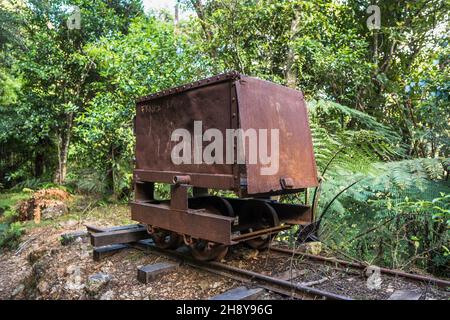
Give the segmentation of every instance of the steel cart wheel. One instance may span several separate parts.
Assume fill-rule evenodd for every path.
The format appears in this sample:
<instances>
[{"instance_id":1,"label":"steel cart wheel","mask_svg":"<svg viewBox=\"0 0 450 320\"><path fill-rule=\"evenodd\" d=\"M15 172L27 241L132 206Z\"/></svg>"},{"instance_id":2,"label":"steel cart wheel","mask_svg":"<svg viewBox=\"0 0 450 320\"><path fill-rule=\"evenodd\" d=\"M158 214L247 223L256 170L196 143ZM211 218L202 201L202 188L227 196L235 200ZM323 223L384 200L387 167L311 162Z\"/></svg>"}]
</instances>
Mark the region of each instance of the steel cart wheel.
<instances>
[{"instance_id":1,"label":"steel cart wheel","mask_svg":"<svg viewBox=\"0 0 450 320\"><path fill-rule=\"evenodd\" d=\"M148 231L155 244L156 247L163 249L175 249L179 247L182 243L183 239L180 235L174 232L162 229L154 229L150 227L148 227Z\"/></svg>"},{"instance_id":2,"label":"steel cart wheel","mask_svg":"<svg viewBox=\"0 0 450 320\"><path fill-rule=\"evenodd\" d=\"M192 256L196 259L202 261L222 260L226 255L228 251L228 246L200 239L195 240L191 247ZM227 200L220 197L210 196L212 197L206 197L203 199L199 198L200 202L199 202L198 206L212 213L225 216L232 217L234 216L234 212L232 206Z\"/></svg>"},{"instance_id":3,"label":"steel cart wheel","mask_svg":"<svg viewBox=\"0 0 450 320\"><path fill-rule=\"evenodd\" d=\"M202 197L190 198L189 201L189 209L203 209L211 213L230 217L234 217L234 212L232 207L230 203L226 199L216 196L200 196Z\"/></svg>"},{"instance_id":4,"label":"steel cart wheel","mask_svg":"<svg viewBox=\"0 0 450 320\"><path fill-rule=\"evenodd\" d=\"M273 207L265 201L255 200L249 200L241 209L241 213L239 216L239 224L243 226L249 226L246 230L241 231L243 234L267 228L279 226L280 224L278 216ZM254 249L259 249L259 250L268 248L271 241L276 237L277 233L273 234L267 235L245 241L247 245Z\"/></svg>"},{"instance_id":5,"label":"steel cart wheel","mask_svg":"<svg viewBox=\"0 0 450 320\"><path fill-rule=\"evenodd\" d=\"M203 261L210 261L214 260L219 261L223 259L226 255L228 251L228 246L226 245L209 242L205 240L196 240L191 247L191 251L192 255L196 260Z\"/></svg>"}]
</instances>

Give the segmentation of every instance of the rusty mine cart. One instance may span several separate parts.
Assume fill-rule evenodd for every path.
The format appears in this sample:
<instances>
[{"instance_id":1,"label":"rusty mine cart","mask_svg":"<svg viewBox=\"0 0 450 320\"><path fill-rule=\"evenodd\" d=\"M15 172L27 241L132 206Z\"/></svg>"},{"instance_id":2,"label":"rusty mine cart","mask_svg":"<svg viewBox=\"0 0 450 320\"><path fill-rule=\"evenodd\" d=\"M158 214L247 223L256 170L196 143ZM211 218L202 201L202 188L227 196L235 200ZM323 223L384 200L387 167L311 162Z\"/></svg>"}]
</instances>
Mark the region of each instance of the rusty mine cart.
<instances>
[{"instance_id":1,"label":"rusty mine cart","mask_svg":"<svg viewBox=\"0 0 450 320\"><path fill-rule=\"evenodd\" d=\"M132 219L146 225L155 245L161 248L173 249L184 243L191 247L193 256L200 260L223 259L229 246L243 242L256 249L266 248L277 233L297 225L304 229L313 222L311 208L307 205L282 203L272 200L273 196L297 193L318 185L316 166L304 97L301 92L286 87L234 72L230 72L139 98L136 105L135 131L136 139L134 180L135 186L135 199L131 203ZM226 129L279 129L279 171L272 175L261 175L262 163L251 163L247 151L244 163L237 163L235 154L233 163L195 164L174 164L170 152L177 143L170 138L174 129L182 128L194 135L194 121L202 121L203 130L214 128L226 135ZM163 200L155 199L155 183L170 184L170 199ZM213 190L231 190L239 197L221 197L208 194Z\"/></svg>"}]
</instances>

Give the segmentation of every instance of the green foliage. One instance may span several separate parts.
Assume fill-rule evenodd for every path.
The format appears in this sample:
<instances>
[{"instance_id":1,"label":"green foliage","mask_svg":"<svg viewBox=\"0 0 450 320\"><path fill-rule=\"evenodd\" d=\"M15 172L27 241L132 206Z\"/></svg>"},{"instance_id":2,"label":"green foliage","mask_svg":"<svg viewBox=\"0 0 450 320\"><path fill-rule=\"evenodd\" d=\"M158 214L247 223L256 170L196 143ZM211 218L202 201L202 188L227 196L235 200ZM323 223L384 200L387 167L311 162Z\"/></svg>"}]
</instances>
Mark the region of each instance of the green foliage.
<instances>
[{"instance_id":1,"label":"green foliage","mask_svg":"<svg viewBox=\"0 0 450 320\"><path fill-rule=\"evenodd\" d=\"M20 80L12 78L9 74L5 72L5 70L0 69L0 105L9 105L17 102L18 97L18 93L21 85Z\"/></svg>"},{"instance_id":2,"label":"green foliage","mask_svg":"<svg viewBox=\"0 0 450 320\"><path fill-rule=\"evenodd\" d=\"M89 85L97 79L93 64L84 52L84 46L89 42L94 42L102 36L106 36L126 34L132 18L143 13L140 1L131 0L123 1L81 0L73 1L59 0L50 2L37 0L30 0L20 8L19 28L21 32L22 45L14 47L14 41L9 39L10 45L14 50L14 65L9 68L8 76L3 76L3 69L0 64L0 78L7 86L0 96L0 101L6 100L13 105L0 104L0 113L2 117L0 142L14 149L5 153L6 160L11 152L16 161L11 160L0 164L0 178L4 176L2 168L9 172L16 171L22 173L9 178L11 185L32 175L37 178L54 179L63 182L75 116L83 111L89 99ZM68 30L66 23L70 13L67 9L69 4L78 6L81 10L83 27L79 30ZM18 87L11 84L12 80L21 78L20 94L15 93Z\"/></svg>"},{"instance_id":3,"label":"green foliage","mask_svg":"<svg viewBox=\"0 0 450 320\"><path fill-rule=\"evenodd\" d=\"M89 194L89 193L94 194L107 194L107 188L106 175L102 174L95 170L91 169L82 169L80 170L71 170L67 178L67 184L70 188L76 192L80 193Z\"/></svg>"},{"instance_id":4,"label":"green foliage","mask_svg":"<svg viewBox=\"0 0 450 320\"><path fill-rule=\"evenodd\" d=\"M0 250L5 249L13 249L19 244L20 238L24 231L21 222L15 222L17 218L17 215L15 211L15 205L21 200L27 199L29 196L29 192L9 192L7 193L0 193Z\"/></svg>"},{"instance_id":5,"label":"green foliage","mask_svg":"<svg viewBox=\"0 0 450 320\"><path fill-rule=\"evenodd\" d=\"M450 55L450 47L448 43L448 39L442 39L434 52L427 54L427 59L422 63L418 63L417 66L409 76L404 89L405 90L404 97L409 101L408 105L414 116L408 124L411 128L410 130L414 143L413 147L416 154L423 156L428 154L432 156L445 155L449 155L450 135L448 120L450 113L449 91L450 89L450 66L448 62Z\"/></svg>"},{"instance_id":6,"label":"green foliage","mask_svg":"<svg viewBox=\"0 0 450 320\"><path fill-rule=\"evenodd\" d=\"M372 117L362 112L342 105L334 102L322 100L313 100L308 101L310 120L316 158L319 167L322 172L330 159L334 158L332 166L345 169L351 172L364 172L371 168L370 164L376 161L383 160L391 160L402 155L403 151L401 146L400 137L393 129L382 124Z\"/></svg>"},{"instance_id":7,"label":"green foliage","mask_svg":"<svg viewBox=\"0 0 450 320\"><path fill-rule=\"evenodd\" d=\"M27 191L22 191L24 192L10 192L0 193L0 207L6 210L13 207L16 203L20 200L26 199L29 195Z\"/></svg>"},{"instance_id":8,"label":"green foliage","mask_svg":"<svg viewBox=\"0 0 450 320\"><path fill-rule=\"evenodd\" d=\"M9 249L13 249L18 246L21 237L24 231L24 230L20 222L16 222L8 225L6 224L0 224L0 249L5 248Z\"/></svg>"},{"instance_id":9,"label":"green foliage","mask_svg":"<svg viewBox=\"0 0 450 320\"><path fill-rule=\"evenodd\" d=\"M134 151L134 140L132 122L135 111L134 98L182 83L191 81L205 74L203 64L196 62L202 59L191 46L188 37L174 33L173 25L159 21L153 17L135 19L130 26L129 34L116 40L104 38L98 43L86 47L86 51L97 66L97 71L103 81L97 83L93 89L95 94L84 111L75 120L77 125L74 132L76 141L71 153L75 163L83 163L107 175L106 188L96 190L109 190L120 196L120 194L129 191L131 183L132 158Z\"/></svg>"},{"instance_id":10,"label":"green foliage","mask_svg":"<svg viewBox=\"0 0 450 320\"><path fill-rule=\"evenodd\" d=\"M155 190L156 198L159 199L170 199L170 185L161 183L156 183L155 186Z\"/></svg>"},{"instance_id":11,"label":"green foliage","mask_svg":"<svg viewBox=\"0 0 450 320\"><path fill-rule=\"evenodd\" d=\"M12 191L20 191L24 192L28 191L31 192L34 190L45 189L56 188L64 190L68 189L66 187L53 182L49 182L48 180L40 178L29 178L27 179L22 181L14 185L15 186L9 189Z\"/></svg>"},{"instance_id":12,"label":"green foliage","mask_svg":"<svg viewBox=\"0 0 450 320\"><path fill-rule=\"evenodd\" d=\"M375 166L378 171L369 175L365 179L342 195L337 206L332 208L333 213L323 222L322 239L331 246L345 251L350 254L364 259L368 261L398 268L410 267L414 265L422 266L433 272L443 272L444 266L442 262L445 257L449 239L448 228L448 213L450 185L445 180L441 162L437 159L416 159L385 163L380 163ZM323 192L327 194L336 192L343 180L336 179L325 185ZM346 180L355 179L351 174Z\"/></svg>"}]
</instances>

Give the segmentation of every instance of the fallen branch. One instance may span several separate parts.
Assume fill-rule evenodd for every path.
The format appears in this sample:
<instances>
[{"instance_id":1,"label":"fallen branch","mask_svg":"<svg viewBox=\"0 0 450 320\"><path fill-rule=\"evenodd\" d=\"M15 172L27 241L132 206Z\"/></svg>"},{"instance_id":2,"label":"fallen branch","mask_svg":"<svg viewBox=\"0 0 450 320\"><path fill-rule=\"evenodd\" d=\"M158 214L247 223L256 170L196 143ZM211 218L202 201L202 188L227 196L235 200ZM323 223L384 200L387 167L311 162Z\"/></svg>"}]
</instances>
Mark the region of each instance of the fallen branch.
<instances>
[{"instance_id":1,"label":"fallen branch","mask_svg":"<svg viewBox=\"0 0 450 320\"><path fill-rule=\"evenodd\" d=\"M36 239L36 237L33 237L29 239L20 244L17 250L16 250L14 254L17 255L21 253L25 248L26 246Z\"/></svg>"},{"instance_id":2,"label":"fallen branch","mask_svg":"<svg viewBox=\"0 0 450 320\"><path fill-rule=\"evenodd\" d=\"M328 278L322 278L322 279L314 281L305 282L299 283L299 285L308 287L316 285L321 284L329 280Z\"/></svg>"}]
</instances>

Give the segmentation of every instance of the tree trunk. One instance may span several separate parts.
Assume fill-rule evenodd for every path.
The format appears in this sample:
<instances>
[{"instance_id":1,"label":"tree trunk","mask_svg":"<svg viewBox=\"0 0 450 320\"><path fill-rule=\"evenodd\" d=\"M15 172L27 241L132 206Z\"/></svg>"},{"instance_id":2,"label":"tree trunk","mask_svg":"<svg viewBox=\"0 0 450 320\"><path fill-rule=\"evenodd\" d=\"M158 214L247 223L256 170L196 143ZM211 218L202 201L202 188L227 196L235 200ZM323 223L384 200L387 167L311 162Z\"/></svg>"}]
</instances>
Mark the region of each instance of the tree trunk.
<instances>
[{"instance_id":1,"label":"tree trunk","mask_svg":"<svg viewBox=\"0 0 450 320\"><path fill-rule=\"evenodd\" d=\"M295 39L299 30L300 21L299 12L300 9L294 7L294 17L291 23L289 47L287 55L286 64L286 69L285 73L286 85L291 88L295 89L297 84L297 72L295 64L295 53L292 47L292 43Z\"/></svg>"},{"instance_id":2,"label":"tree trunk","mask_svg":"<svg viewBox=\"0 0 450 320\"><path fill-rule=\"evenodd\" d=\"M109 148L109 159L108 159L110 164L107 170L106 175L106 191L111 193L115 195L115 191L114 184L115 183L114 178L114 151L112 143Z\"/></svg>"},{"instance_id":3,"label":"tree trunk","mask_svg":"<svg viewBox=\"0 0 450 320\"><path fill-rule=\"evenodd\" d=\"M211 45L209 49L209 53L211 58L213 58L213 59L217 57L217 52L216 48L212 45L213 35L213 33L207 21L206 22L204 6L201 0L191 0L191 4L192 4L195 10L197 16L199 20L201 26L203 30L204 34L205 41Z\"/></svg>"},{"instance_id":4,"label":"tree trunk","mask_svg":"<svg viewBox=\"0 0 450 320\"><path fill-rule=\"evenodd\" d=\"M178 1L175 5L174 12L174 21L175 27L177 27L179 23L179 5Z\"/></svg>"},{"instance_id":5,"label":"tree trunk","mask_svg":"<svg viewBox=\"0 0 450 320\"><path fill-rule=\"evenodd\" d=\"M34 172L35 178L38 178L42 176L44 169L44 155L42 151L41 150L37 150L35 154L34 165Z\"/></svg>"},{"instance_id":6,"label":"tree trunk","mask_svg":"<svg viewBox=\"0 0 450 320\"><path fill-rule=\"evenodd\" d=\"M67 114L67 119L66 128L62 130L59 134L58 139L58 166L56 169L54 182L58 184L62 184L65 182L67 170L67 164L68 152L70 143L71 133L73 122L73 112Z\"/></svg>"},{"instance_id":7,"label":"tree trunk","mask_svg":"<svg viewBox=\"0 0 450 320\"><path fill-rule=\"evenodd\" d=\"M38 140L37 146L35 150L34 157L34 177L37 178L41 177L44 173L46 156L46 152L50 143L48 139L47 138L43 138Z\"/></svg>"}]
</instances>

